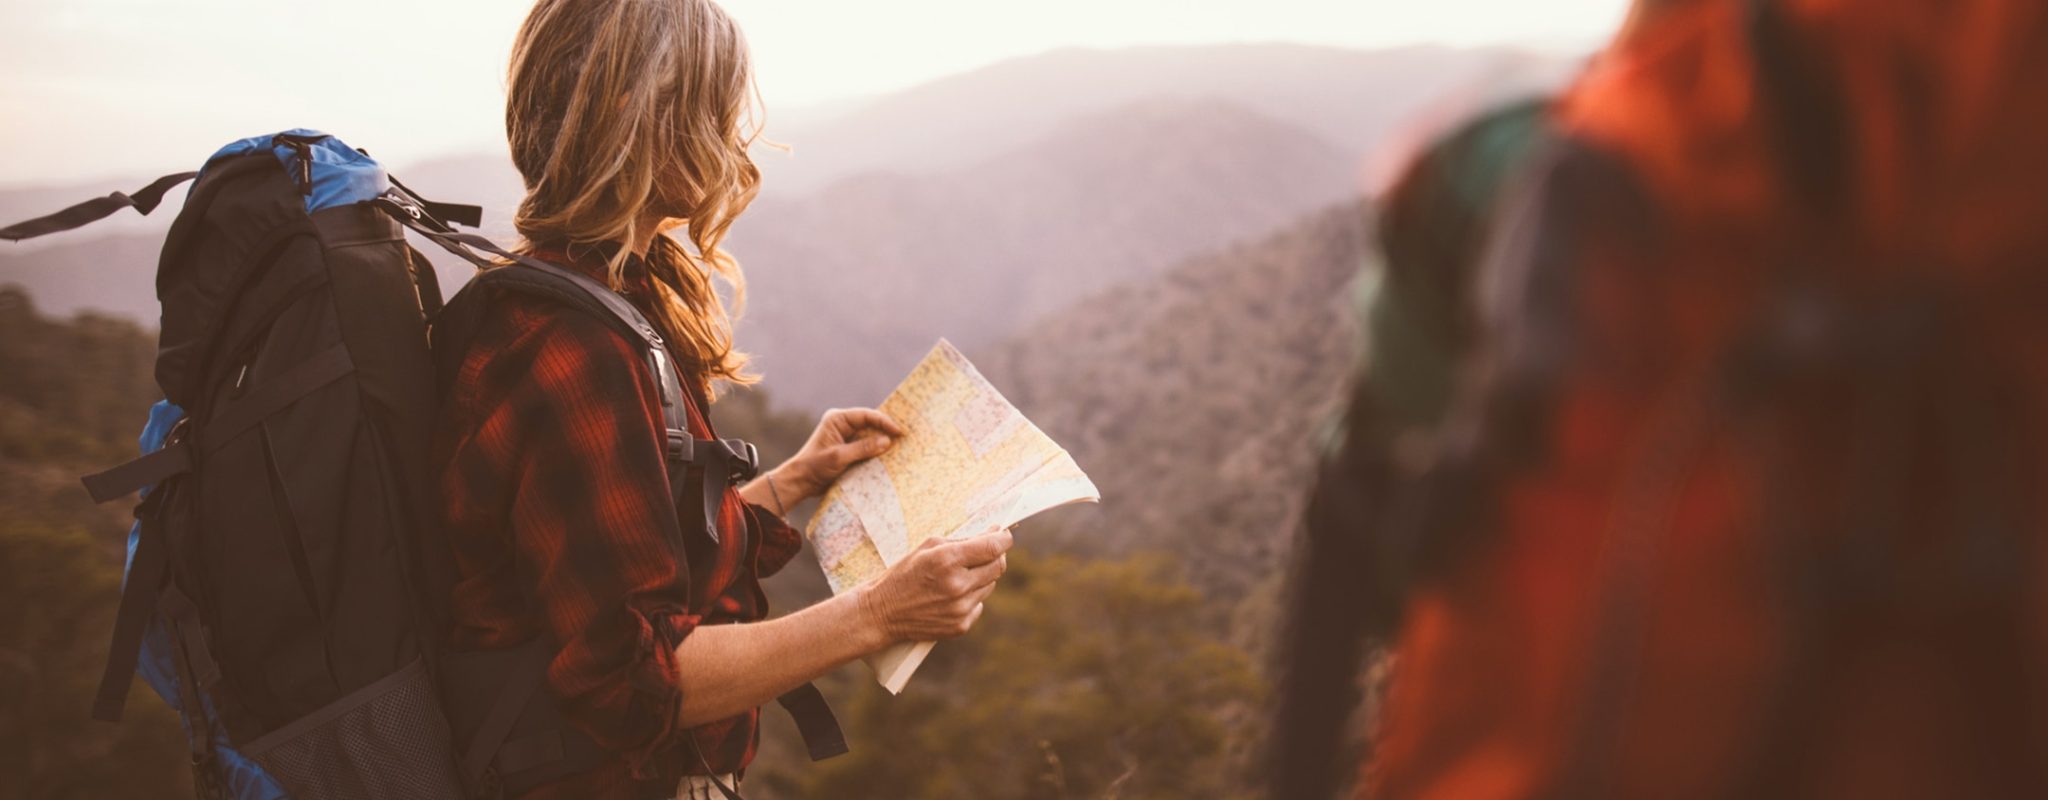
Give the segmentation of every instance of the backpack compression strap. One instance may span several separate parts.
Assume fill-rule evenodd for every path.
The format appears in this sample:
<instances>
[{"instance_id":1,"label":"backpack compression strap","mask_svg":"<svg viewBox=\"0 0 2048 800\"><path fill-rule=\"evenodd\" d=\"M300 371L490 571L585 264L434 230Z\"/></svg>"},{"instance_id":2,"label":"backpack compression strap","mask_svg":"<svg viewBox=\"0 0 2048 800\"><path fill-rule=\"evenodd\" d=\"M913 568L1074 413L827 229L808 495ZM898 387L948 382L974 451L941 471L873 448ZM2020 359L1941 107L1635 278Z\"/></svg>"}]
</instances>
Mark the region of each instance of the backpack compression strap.
<instances>
[{"instance_id":1,"label":"backpack compression strap","mask_svg":"<svg viewBox=\"0 0 2048 800\"><path fill-rule=\"evenodd\" d=\"M0 229L0 239L18 241L74 229L106 217L123 208L131 207L146 216L161 203L164 194L173 188L197 176L198 172L184 172L163 176L131 194L116 192L80 203L52 214L28 220Z\"/></svg>"},{"instance_id":2,"label":"backpack compression strap","mask_svg":"<svg viewBox=\"0 0 2048 800\"><path fill-rule=\"evenodd\" d=\"M106 502L191 470L193 464L309 394L356 371L346 346L337 344L253 388L248 394L231 402L218 412L195 441L181 441L106 471L80 479L95 503Z\"/></svg>"},{"instance_id":3,"label":"backpack compression strap","mask_svg":"<svg viewBox=\"0 0 2048 800\"><path fill-rule=\"evenodd\" d=\"M17 223L0 229L0 239L19 241L78 228L104 218L123 208L132 207L145 216L159 206L168 191L198 176L199 171L166 174L131 194L116 192L80 203L51 214ZM435 202L418 197L392 177L387 175L390 184L406 191L432 218L474 228L480 225L482 208L474 205Z\"/></svg>"},{"instance_id":4,"label":"backpack compression strap","mask_svg":"<svg viewBox=\"0 0 2048 800\"><path fill-rule=\"evenodd\" d=\"M140 458L101 473L84 477L81 481L94 501L101 504L190 471L197 462L303 397L354 372L355 367L344 345L336 345L259 385L221 410L201 432L189 433ZM157 486L136 510L140 526L135 554L121 594L107 660L93 707L93 718L111 723L121 718L147 624L158 612L157 604L168 575L166 531L161 517L165 487ZM203 672L215 672L201 636L182 648L179 658L204 665ZM194 629L201 623L193 618L181 624Z\"/></svg>"}]
</instances>

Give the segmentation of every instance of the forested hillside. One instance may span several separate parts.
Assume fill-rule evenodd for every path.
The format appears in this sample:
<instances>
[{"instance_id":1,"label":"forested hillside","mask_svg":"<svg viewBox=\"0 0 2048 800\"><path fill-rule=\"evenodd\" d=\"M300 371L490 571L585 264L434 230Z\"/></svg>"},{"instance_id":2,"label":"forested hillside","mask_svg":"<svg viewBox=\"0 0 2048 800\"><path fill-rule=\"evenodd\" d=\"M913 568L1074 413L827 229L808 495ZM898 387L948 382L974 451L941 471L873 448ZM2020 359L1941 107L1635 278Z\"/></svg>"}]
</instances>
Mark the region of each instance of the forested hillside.
<instances>
[{"instance_id":1,"label":"forested hillside","mask_svg":"<svg viewBox=\"0 0 2048 800\"><path fill-rule=\"evenodd\" d=\"M132 457L146 406L157 397L151 375L155 337L130 322L89 315L66 321L43 318L20 288L0 286L0 609L0 714L0 729L29 733L0 747L0 795L40 798L146 797L187 794L184 740L171 713L137 682L125 722L117 726L91 721L88 713L100 673L119 589L128 510L117 502L104 509L91 505L75 476Z\"/></svg>"},{"instance_id":2,"label":"forested hillside","mask_svg":"<svg viewBox=\"0 0 2048 800\"><path fill-rule=\"evenodd\" d=\"M1196 582L1219 598L1237 597L1276 575L1295 526L1316 452L1317 431L1333 413L1356 353L1353 285L1367 259L1368 212L1364 203L1348 203L1319 212L1282 231L1188 262L1152 280L1107 292L1028 330L1003 347L970 355L1028 416L1071 451L1104 492L1101 506L1056 510L1065 548L1102 555L1164 549L1182 557Z\"/></svg>"},{"instance_id":3,"label":"forested hillside","mask_svg":"<svg viewBox=\"0 0 2048 800\"><path fill-rule=\"evenodd\" d=\"M1007 344L967 352L1014 402L1072 452L1104 491L1103 504L1055 510L1020 526L1014 573L989 601L987 621L966 639L942 644L900 697L888 698L859 666L839 671L823 687L842 712L856 754L820 767L803 764L792 727L771 710L755 789L776 797L1221 798L1252 796L1267 679L1264 654L1276 619L1275 594L1316 453L1317 430L1333 412L1356 355L1354 285L1367 259L1368 208L1346 202L1260 238L1188 261L1148 280L1100 294L1027 330ZM801 603L823 596L815 565L806 560L770 586L778 602Z\"/></svg>"}]
</instances>

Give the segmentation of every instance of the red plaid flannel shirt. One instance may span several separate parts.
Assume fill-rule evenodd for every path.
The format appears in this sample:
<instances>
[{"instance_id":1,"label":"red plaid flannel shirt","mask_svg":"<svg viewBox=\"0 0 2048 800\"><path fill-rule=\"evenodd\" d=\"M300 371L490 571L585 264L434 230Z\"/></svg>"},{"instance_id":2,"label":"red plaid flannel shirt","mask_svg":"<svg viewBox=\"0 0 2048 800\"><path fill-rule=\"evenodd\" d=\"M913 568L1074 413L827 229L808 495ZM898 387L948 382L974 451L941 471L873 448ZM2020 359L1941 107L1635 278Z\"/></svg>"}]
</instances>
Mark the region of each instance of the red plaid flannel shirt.
<instances>
[{"instance_id":1,"label":"red plaid flannel shirt","mask_svg":"<svg viewBox=\"0 0 2048 800\"><path fill-rule=\"evenodd\" d=\"M679 726L680 696L674 650L697 626L764 619L768 605L757 580L782 568L800 548L800 536L780 519L729 490L719 516L722 534L715 543L705 533L702 512L677 514L667 482L658 391L640 353L603 321L544 299L505 293L495 299L441 409L434 447L447 531L456 561L453 646L462 649L509 647L544 634L563 647L547 670L547 685L571 721L619 756L600 768L542 788L529 797L610 797L634 794L703 770L689 749L693 741L716 773L739 772L752 760L757 739L758 711L693 728ZM655 323L646 269L636 259L627 266L624 294ZM690 397L689 430L701 439L715 436L700 396ZM603 263L587 259L574 265L602 280ZM571 263L557 252L541 255L558 263Z\"/></svg>"}]
</instances>

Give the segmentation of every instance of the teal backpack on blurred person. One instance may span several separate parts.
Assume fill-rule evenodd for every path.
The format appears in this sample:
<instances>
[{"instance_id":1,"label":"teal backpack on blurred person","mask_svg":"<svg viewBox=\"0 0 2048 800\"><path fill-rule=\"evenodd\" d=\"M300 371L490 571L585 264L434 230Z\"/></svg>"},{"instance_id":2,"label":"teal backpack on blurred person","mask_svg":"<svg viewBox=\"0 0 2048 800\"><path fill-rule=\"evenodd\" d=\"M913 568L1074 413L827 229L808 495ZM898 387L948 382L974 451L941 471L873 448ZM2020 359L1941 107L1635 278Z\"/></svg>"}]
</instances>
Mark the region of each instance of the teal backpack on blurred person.
<instances>
[{"instance_id":1,"label":"teal backpack on blurred person","mask_svg":"<svg viewBox=\"0 0 2048 800\"><path fill-rule=\"evenodd\" d=\"M1549 139L1548 101L1529 100L1498 107L1465 123L1426 148L1382 197L1377 222L1383 256L1376 274L1369 273L1359 300L1365 347L1347 408L1320 472L1305 518L1306 535L1290 583L1294 590L1279 661L1281 691L1272 744L1274 797L1326 797L1347 779L1336 772L1341 751L1355 748L1342 735L1361 697L1357 667L1369 643L1383 643L1397 624L1411 575L1443 552L1409 535L1413 527L1381 524L1401 485L1394 459L1427 438L1442 423L1477 336L1471 298L1497 201L1510 182Z\"/></svg>"}]
</instances>

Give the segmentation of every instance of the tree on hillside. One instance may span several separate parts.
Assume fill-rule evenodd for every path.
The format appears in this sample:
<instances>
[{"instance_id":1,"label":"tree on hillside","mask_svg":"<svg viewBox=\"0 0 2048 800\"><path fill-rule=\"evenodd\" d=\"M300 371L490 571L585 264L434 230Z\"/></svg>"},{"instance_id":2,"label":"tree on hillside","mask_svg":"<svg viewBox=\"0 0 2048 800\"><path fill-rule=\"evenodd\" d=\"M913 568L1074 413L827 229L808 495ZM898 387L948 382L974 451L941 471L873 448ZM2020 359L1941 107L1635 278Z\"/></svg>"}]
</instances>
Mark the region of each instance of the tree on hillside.
<instances>
[{"instance_id":1,"label":"tree on hillside","mask_svg":"<svg viewBox=\"0 0 2048 800\"><path fill-rule=\"evenodd\" d=\"M66 322L40 316L26 292L18 287L0 286L0 458L44 462L69 461L110 462L133 457L136 438L148 404L161 396L153 381L156 338L130 322L86 313Z\"/></svg>"},{"instance_id":2,"label":"tree on hillside","mask_svg":"<svg viewBox=\"0 0 2048 800\"><path fill-rule=\"evenodd\" d=\"M189 795L184 739L172 712L145 687L134 687L124 721L115 726L89 718L120 586L125 509L93 507L74 476L132 457L147 405L160 396L151 378L155 338L131 323L86 314L65 322L40 316L22 289L0 286L0 610L0 708L0 728L8 745L0 748L0 795L43 798L155 797Z\"/></svg>"},{"instance_id":3,"label":"tree on hillside","mask_svg":"<svg viewBox=\"0 0 2048 800\"><path fill-rule=\"evenodd\" d=\"M183 735L171 710L138 681L132 689L124 720L117 725L94 721L88 714L106 653L106 640L121 581L118 564L109 564L105 535L0 520L0 606L10 612L0 615L0 730L7 731L7 747L0 747L0 794L39 798L92 798L190 796Z\"/></svg>"},{"instance_id":4,"label":"tree on hillside","mask_svg":"<svg viewBox=\"0 0 2048 800\"><path fill-rule=\"evenodd\" d=\"M1013 551L1009 576L989 600L985 619L970 636L941 644L901 696L891 697L868 683L841 705L854 751L841 759L762 776L791 796L846 798L961 797L1027 800L1062 798L1221 798L1240 793L1242 782L1228 753L1232 724L1257 703L1261 688L1249 657L1223 642L1221 624L1196 590L1177 579L1165 558L1151 556L1094 561Z\"/></svg>"}]
</instances>

